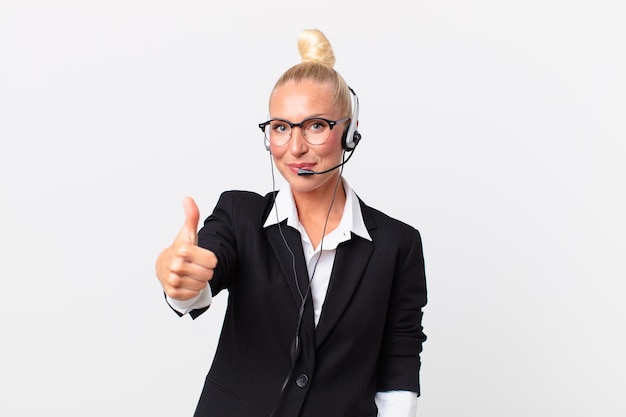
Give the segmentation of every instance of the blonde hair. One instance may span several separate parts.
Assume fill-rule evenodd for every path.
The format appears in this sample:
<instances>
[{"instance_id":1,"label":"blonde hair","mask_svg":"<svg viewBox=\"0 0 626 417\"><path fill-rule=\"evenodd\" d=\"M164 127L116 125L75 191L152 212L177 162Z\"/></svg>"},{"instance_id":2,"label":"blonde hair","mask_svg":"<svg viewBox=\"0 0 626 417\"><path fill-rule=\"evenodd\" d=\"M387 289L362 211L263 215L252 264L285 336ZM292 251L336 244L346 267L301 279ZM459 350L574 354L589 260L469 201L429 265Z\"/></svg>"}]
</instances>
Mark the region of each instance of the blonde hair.
<instances>
[{"instance_id":1,"label":"blonde hair","mask_svg":"<svg viewBox=\"0 0 626 417\"><path fill-rule=\"evenodd\" d=\"M302 62L289 68L278 80L275 85L273 90L286 83L292 81L297 83L303 80L311 80L320 83L328 83L334 88L334 104L339 105L346 117L351 116L352 112L352 100L349 88L342 76L333 68L336 61L332 47L324 34L319 29L308 29L303 31L299 34L298 41L298 49L302 58Z\"/></svg>"}]
</instances>

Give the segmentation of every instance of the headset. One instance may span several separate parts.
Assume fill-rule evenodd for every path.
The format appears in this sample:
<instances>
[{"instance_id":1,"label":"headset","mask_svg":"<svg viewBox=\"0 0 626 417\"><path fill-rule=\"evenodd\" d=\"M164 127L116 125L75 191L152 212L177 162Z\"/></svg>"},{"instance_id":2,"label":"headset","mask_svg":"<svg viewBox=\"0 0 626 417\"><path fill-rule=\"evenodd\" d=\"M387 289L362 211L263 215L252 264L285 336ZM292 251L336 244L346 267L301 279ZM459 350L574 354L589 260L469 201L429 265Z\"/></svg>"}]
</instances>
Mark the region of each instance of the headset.
<instances>
[{"instance_id":1,"label":"headset","mask_svg":"<svg viewBox=\"0 0 626 417\"><path fill-rule=\"evenodd\" d=\"M272 411L269 417L275 417L280 407L287 384L292 377L296 364L301 352L301 347L300 330L307 301L311 295L311 283L316 273L317 267L323 253L324 237L326 233L326 229L332 208L334 204L338 186L341 181L341 175L339 175L336 181L330 206L327 213L322 235L323 236L319 246L320 248L319 255L316 260L304 294L300 287L295 266L295 256L284 235L282 229L279 219L277 206L275 211L278 228L284 244L291 255L292 261L294 280L302 301L299 310L297 324L292 342L290 348L291 367L283 383ZM344 134L342 140L342 145L345 152L351 152L357 145L361 137L360 133L356 130L358 119L358 98L352 89L350 89L354 97L353 118L351 121L350 126ZM325 171L318 172L307 170L300 170L297 175L303 175L324 174L339 168L343 169L343 165L348 161L353 154L351 154L339 164ZM269 155L272 175L272 183L274 206L276 205L276 190L272 156L270 151ZM266 148L269 152L269 141L265 138ZM345 140L348 138L352 140Z\"/></svg>"},{"instance_id":2,"label":"headset","mask_svg":"<svg viewBox=\"0 0 626 417\"><path fill-rule=\"evenodd\" d=\"M303 294L298 282L297 273L295 267L295 255L289 246L283 233L280 222L278 222L278 213L276 208L277 223L279 231L286 247L291 254L293 267L294 280L302 301L299 310L297 325L295 331L294 338L290 347L291 367L283 383L270 417L275 417L280 407L285 390L295 368L296 363L300 355L301 351L300 329L307 300L311 295L311 282L314 276L323 251L324 237L320 243L320 254L316 260L306 290ZM342 147L344 152L351 152L356 148L361 138L361 134L357 131L358 124L359 106L358 97L352 88L348 87L352 95L352 100L353 112L349 126L342 136ZM324 171L299 170L298 175L305 175L324 174L339 168L343 169L343 165L349 160L353 153L349 153L351 154L339 164L331 168ZM325 235L327 223L334 203L337 190L342 176L338 175L332 199L324 225L323 237ZM274 206L276 203L276 192L272 156L270 152L270 163L272 167L272 179ZM266 150L270 151L270 146L268 138L265 136L264 141Z\"/></svg>"},{"instance_id":3,"label":"headset","mask_svg":"<svg viewBox=\"0 0 626 417\"><path fill-rule=\"evenodd\" d=\"M359 103L358 97L354 90L350 87L348 87L352 95L352 107L353 111L349 126L342 137L342 147L346 152L350 152L355 149L361 139L361 135L358 131ZM270 145L269 140L264 134L264 145L266 150L270 152Z\"/></svg>"},{"instance_id":4,"label":"headset","mask_svg":"<svg viewBox=\"0 0 626 417\"><path fill-rule=\"evenodd\" d=\"M350 87L348 87L352 95L352 102L353 112L348 130L347 130L342 138L342 146L345 151L350 152L355 149L361 139L361 134L357 131L358 126L359 108L359 100L357 95L354 90Z\"/></svg>"}]
</instances>

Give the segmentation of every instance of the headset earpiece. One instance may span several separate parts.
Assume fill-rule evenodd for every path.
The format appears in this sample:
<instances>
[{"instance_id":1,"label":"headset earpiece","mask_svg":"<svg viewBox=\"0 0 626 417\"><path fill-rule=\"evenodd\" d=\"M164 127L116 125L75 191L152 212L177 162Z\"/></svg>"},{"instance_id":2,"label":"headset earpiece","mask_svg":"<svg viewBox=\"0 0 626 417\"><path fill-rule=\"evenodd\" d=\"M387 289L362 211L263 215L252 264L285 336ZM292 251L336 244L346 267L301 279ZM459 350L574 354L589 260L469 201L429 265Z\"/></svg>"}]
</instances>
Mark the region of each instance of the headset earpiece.
<instances>
[{"instance_id":1,"label":"headset earpiece","mask_svg":"<svg viewBox=\"0 0 626 417\"><path fill-rule=\"evenodd\" d=\"M358 126L359 106L359 102L358 97L352 88L348 87L352 95L352 101L353 113L350 122L350 124L342 139L342 146L345 151L349 152L353 150L358 144L361 138L361 134L357 130Z\"/></svg>"},{"instance_id":2,"label":"headset earpiece","mask_svg":"<svg viewBox=\"0 0 626 417\"><path fill-rule=\"evenodd\" d=\"M267 152L268 151L269 153L270 149L270 143L269 138L265 135L265 131L266 130L262 129L264 133L264 146ZM268 120L269 118L269 113L268 115Z\"/></svg>"}]
</instances>

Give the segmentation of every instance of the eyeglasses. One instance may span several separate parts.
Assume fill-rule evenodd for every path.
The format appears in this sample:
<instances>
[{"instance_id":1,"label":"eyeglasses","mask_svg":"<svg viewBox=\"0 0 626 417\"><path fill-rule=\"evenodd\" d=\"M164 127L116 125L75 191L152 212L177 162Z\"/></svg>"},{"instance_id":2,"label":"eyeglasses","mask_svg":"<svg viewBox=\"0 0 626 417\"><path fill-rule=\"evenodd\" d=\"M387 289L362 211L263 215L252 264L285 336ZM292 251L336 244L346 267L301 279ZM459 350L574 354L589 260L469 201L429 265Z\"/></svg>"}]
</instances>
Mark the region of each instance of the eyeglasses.
<instances>
[{"instance_id":1,"label":"eyeglasses","mask_svg":"<svg viewBox=\"0 0 626 417\"><path fill-rule=\"evenodd\" d=\"M330 136L331 131L336 125L347 121L351 119L348 117L335 121L317 117L314 117L305 119L299 123L295 123L282 119L272 119L257 126L264 132L266 138L272 145L279 146L285 145L289 142L294 127L299 127L306 142L312 145L320 145L326 142Z\"/></svg>"}]
</instances>

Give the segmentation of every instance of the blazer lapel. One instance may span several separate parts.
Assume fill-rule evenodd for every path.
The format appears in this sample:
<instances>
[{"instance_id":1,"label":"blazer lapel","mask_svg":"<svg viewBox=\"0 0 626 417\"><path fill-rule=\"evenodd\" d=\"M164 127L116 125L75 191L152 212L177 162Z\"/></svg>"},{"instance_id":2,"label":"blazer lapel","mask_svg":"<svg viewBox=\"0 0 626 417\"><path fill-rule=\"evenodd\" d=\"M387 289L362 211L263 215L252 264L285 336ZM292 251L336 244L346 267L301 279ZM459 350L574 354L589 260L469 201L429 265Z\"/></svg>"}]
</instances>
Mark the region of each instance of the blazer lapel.
<instances>
[{"instance_id":1,"label":"blazer lapel","mask_svg":"<svg viewBox=\"0 0 626 417\"><path fill-rule=\"evenodd\" d=\"M348 304L363 275L373 250L373 244L369 241L353 235L350 241L340 245L337 249L329 286L318 325L316 329L316 346L321 345L342 315Z\"/></svg>"},{"instance_id":2,"label":"blazer lapel","mask_svg":"<svg viewBox=\"0 0 626 417\"><path fill-rule=\"evenodd\" d=\"M274 225L267 228L267 234L270 244L276 255L277 260L280 266L287 285L290 289L297 305L300 306L308 284L308 274L302 249L301 238L299 232L291 227L287 226L285 220L280 226ZM297 277L299 289L297 288L294 273L294 267Z\"/></svg>"},{"instance_id":3,"label":"blazer lapel","mask_svg":"<svg viewBox=\"0 0 626 417\"><path fill-rule=\"evenodd\" d=\"M300 233L296 230L286 225L286 221L283 221L280 226L274 225L267 228L267 235L271 246L275 253L287 285L290 289L298 311L301 307L305 295L308 289L309 281L309 277L303 252ZM310 340L314 340L314 319L312 298L311 294L308 294L302 324ZM296 272L298 283L296 287L296 277L294 277L294 267Z\"/></svg>"}]
</instances>

